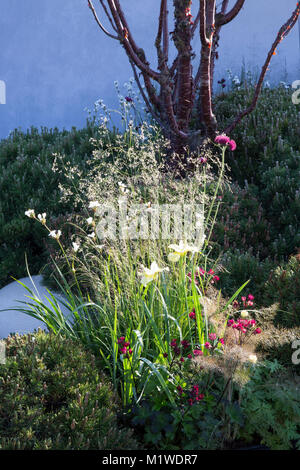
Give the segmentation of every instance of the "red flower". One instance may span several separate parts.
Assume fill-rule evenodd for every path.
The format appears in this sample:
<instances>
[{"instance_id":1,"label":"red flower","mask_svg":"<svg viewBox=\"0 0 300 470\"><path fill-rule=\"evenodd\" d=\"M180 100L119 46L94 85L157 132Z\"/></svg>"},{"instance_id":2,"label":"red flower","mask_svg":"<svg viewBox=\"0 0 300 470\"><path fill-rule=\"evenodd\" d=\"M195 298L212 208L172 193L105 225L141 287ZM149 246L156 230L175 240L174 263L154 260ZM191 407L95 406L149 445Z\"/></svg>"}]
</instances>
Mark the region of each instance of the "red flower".
<instances>
[{"instance_id":1,"label":"red flower","mask_svg":"<svg viewBox=\"0 0 300 470\"><path fill-rule=\"evenodd\" d=\"M194 356L202 356L203 354L204 353L200 350L197 349L193 351Z\"/></svg>"},{"instance_id":2,"label":"red flower","mask_svg":"<svg viewBox=\"0 0 300 470\"><path fill-rule=\"evenodd\" d=\"M228 144L229 144L230 140L230 138L225 135L218 135L215 139L215 143L216 143L220 145L224 145L224 146Z\"/></svg>"},{"instance_id":3,"label":"red flower","mask_svg":"<svg viewBox=\"0 0 300 470\"><path fill-rule=\"evenodd\" d=\"M192 319L195 319L196 317L195 311L193 309L193 311L189 313L189 317Z\"/></svg>"},{"instance_id":4,"label":"red flower","mask_svg":"<svg viewBox=\"0 0 300 470\"><path fill-rule=\"evenodd\" d=\"M228 144L230 150L233 151L237 148L236 142L234 140L230 140Z\"/></svg>"}]
</instances>

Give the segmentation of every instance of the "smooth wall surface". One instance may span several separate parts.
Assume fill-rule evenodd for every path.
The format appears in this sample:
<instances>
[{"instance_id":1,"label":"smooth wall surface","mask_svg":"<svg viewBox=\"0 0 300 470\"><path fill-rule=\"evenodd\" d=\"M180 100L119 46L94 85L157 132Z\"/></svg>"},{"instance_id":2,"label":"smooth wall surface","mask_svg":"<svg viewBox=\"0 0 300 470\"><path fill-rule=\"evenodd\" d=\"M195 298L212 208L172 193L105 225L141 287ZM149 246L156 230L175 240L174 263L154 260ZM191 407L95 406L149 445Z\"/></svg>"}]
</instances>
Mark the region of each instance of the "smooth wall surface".
<instances>
[{"instance_id":1,"label":"smooth wall surface","mask_svg":"<svg viewBox=\"0 0 300 470\"><path fill-rule=\"evenodd\" d=\"M0 139L6 137L11 130L18 127L25 129L32 125L36 126L59 127L84 126L87 115L85 108L92 108L95 101L102 97L108 106L115 107L117 102L113 82L117 80L122 84L133 75L125 53L118 43L105 36L99 29L94 20L85 0L0 0ZM234 73L240 74L242 61L254 74L264 61L267 53L280 27L287 19L295 7L297 0L246 0L244 9L236 20L223 28L220 49L220 59L217 64L217 79L223 77L227 78L227 69L231 69ZM121 0L138 45L144 48L153 67L156 65L153 46L156 34L156 25L159 9L160 0ZM279 48L277 54L272 62L269 81L277 81L284 80L290 82L300 78L299 61L299 31L297 26ZM195 52L199 52L199 41L195 37ZM193 7L194 13L199 2L194 0ZM169 8L172 13L172 0L169 0Z\"/></svg>"}]
</instances>

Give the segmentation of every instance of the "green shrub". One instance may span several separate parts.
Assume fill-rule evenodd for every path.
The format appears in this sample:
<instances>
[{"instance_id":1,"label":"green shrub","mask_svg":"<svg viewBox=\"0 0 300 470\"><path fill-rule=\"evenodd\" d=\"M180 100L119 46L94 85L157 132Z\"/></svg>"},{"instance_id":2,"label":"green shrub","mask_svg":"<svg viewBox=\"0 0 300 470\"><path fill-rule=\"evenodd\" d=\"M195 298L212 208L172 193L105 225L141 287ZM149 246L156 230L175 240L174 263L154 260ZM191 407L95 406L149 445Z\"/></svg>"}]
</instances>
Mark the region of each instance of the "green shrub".
<instances>
[{"instance_id":1,"label":"green shrub","mask_svg":"<svg viewBox=\"0 0 300 470\"><path fill-rule=\"evenodd\" d=\"M68 339L39 331L35 334L31 335L9 337L5 340L7 357L6 364L0 366L0 450L23 449L135 449L137 445L130 430L121 429L116 420L119 404L117 397L113 393L106 377L97 370L97 364L93 356L84 350L82 346Z\"/></svg>"},{"instance_id":2,"label":"green shrub","mask_svg":"<svg viewBox=\"0 0 300 470\"><path fill-rule=\"evenodd\" d=\"M270 362L266 362L256 367L255 371L251 379L242 391L241 400L241 406L245 417L244 422L244 426L239 428L238 436L250 444L255 437L259 436L260 442L272 450L287 450L295 446L300 449L300 409L299 386L299 378L293 379L289 376L285 376L283 367L279 365L276 361Z\"/></svg>"},{"instance_id":3,"label":"green shrub","mask_svg":"<svg viewBox=\"0 0 300 470\"><path fill-rule=\"evenodd\" d=\"M159 407L151 399L145 400L138 406L135 406L132 411L130 424L134 427L137 434L142 436L143 441L147 447L151 449L172 450L179 450L220 449L222 434L218 431L222 423L220 416L214 416L213 409L216 403L212 396L206 400L195 406L187 408L183 410L179 407L175 408L168 404L164 404Z\"/></svg>"},{"instance_id":4,"label":"green shrub","mask_svg":"<svg viewBox=\"0 0 300 470\"><path fill-rule=\"evenodd\" d=\"M295 257L291 257L288 262L271 271L269 278L265 285L265 295L264 299L266 305L277 302L278 306L277 313L274 319L274 325L281 325L287 328L298 326L300 326L300 261Z\"/></svg>"},{"instance_id":5,"label":"green shrub","mask_svg":"<svg viewBox=\"0 0 300 470\"><path fill-rule=\"evenodd\" d=\"M27 254L32 274L36 274L45 263L47 259L47 251L45 247L42 227L37 224L34 228L29 220L24 216L24 212L31 207L35 207L38 212L49 212L54 218L78 210L74 206L74 198L65 203L61 201L60 186L66 180L68 173L72 174L74 184L80 177L80 172L86 172L86 162L92 151L93 147L90 140L96 133L96 129L90 122L84 129L80 130L63 131L42 129L40 134L37 129L33 128L26 133L15 131L6 139L0 140L0 182L1 190L0 213L0 288L11 280L11 276L18 278L26 276L25 257L25 251ZM68 172L52 171L56 153L64 153L64 161ZM79 173L73 174L69 170L77 166Z\"/></svg>"},{"instance_id":6,"label":"green shrub","mask_svg":"<svg viewBox=\"0 0 300 470\"><path fill-rule=\"evenodd\" d=\"M300 143L299 133L300 121L299 106L294 105L291 98L292 90L281 87L271 89L264 89L259 100L255 111L238 125L232 134L238 145L236 151L227 159L232 176L252 199L254 195L261 207L261 211L270 231L267 239L269 247L266 254L278 259L286 258L294 253L296 248L300 243L300 157L299 153ZM216 99L215 110L221 129L231 122L237 109L244 109L253 95L253 88L249 87L231 92ZM253 218L253 232L255 232L258 213L254 212L247 215ZM257 234L259 241L261 231Z\"/></svg>"},{"instance_id":7,"label":"green shrub","mask_svg":"<svg viewBox=\"0 0 300 470\"><path fill-rule=\"evenodd\" d=\"M255 305L260 307L265 305L265 284L269 278L270 270L275 268L276 264L270 259L260 260L258 255L254 255L251 251L244 251L236 249L235 251L231 250L226 251L221 259L221 263L226 270L220 274L220 281L219 286L226 295L232 295L238 282L242 283L250 280L247 290L243 295L251 293L255 296Z\"/></svg>"}]
</instances>

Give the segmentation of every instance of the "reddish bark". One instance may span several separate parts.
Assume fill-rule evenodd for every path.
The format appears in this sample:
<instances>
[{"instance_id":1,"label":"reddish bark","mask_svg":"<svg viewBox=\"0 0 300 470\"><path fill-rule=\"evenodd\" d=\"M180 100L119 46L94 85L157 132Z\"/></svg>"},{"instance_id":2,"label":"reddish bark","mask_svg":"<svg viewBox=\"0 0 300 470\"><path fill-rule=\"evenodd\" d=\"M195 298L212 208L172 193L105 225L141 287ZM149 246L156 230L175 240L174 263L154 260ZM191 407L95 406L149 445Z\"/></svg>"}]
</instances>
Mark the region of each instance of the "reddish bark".
<instances>
[{"instance_id":1,"label":"reddish bark","mask_svg":"<svg viewBox=\"0 0 300 470\"><path fill-rule=\"evenodd\" d=\"M143 50L136 44L119 0L99 0L99 4L110 25L112 33L104 26L96 11L92 0L88 0L88 4L98 25L103 32L111 38L119 41L124 48L133 69L134 76L148 110L163 129L165 134L170 138L173 149L180 154L184 154L184 148L191 142L195 140L195 133L190 131L191 114L195 107L195 95L199 94L198 110L201 114L199 122L200 133L203 138L208 136L213 139L217 132L217 122L212 110L212 93L214 68L221 28L235 19L241 11L246 0L237 0L232 8L228 11L229 0L222 0L219 11L216 5L216 0L199 0L199 9L194 21L191 15L191 0L173 0L174 30L169 34L168 27L168 0L161 0L158 15L158 28L155 43L157 54L157 70L153 69L150 65ZM230 133L241 120L245 116L252 112L256 105L269 64L278 44L286 37L296 23L300 13L300 3L297 2L296 8L286 23L281 27L262 68L251 105L237 116L230 126L223 131ZM192 62L194 52L191 45L192 39L198 28L201 48L199 64L194 76ZM169 65L169 39L173 41L177 51L177 55L173 63ZM140 75L144 81L145 89L141 86ZM159 90L157 94L154 83L158 84Z\"/></svg>"}]
</instances>

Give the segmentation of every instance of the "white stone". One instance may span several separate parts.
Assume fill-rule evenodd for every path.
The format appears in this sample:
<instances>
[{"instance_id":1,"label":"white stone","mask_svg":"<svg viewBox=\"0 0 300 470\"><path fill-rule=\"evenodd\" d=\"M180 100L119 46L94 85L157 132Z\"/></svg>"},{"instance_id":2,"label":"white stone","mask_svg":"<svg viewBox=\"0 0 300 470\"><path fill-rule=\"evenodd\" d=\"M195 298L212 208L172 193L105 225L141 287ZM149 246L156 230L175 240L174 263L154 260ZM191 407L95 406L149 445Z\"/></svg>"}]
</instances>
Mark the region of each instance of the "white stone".
<instances>
[{"instance_id":1,"label":"white stone","mask_svg":"<svg viewBox=\"0 0 300 470\"><path fill-rule=\"evenodd\" d=\"M0 339L6 338L11 333L16 333L23 334L31 332L38 328L47 329L46 325L22 312L14 311L9 310L9 309L22 306L18 301L32 302L27 296L31 294L20 284L16 280L0 290ZM36 287L39 296L41 300L50 305L45 298L45 296L49 297L46 287L42 284L42 276L38 275L31 277ZM20 281L34 291L35 291L34 287L29 277L20 279ZM58 294L54 293L59 303L61 310L64 314L70 313L58 300L63 298ZM51 289L49 290L53 293Z\"/></svg>"}]
</instances>

